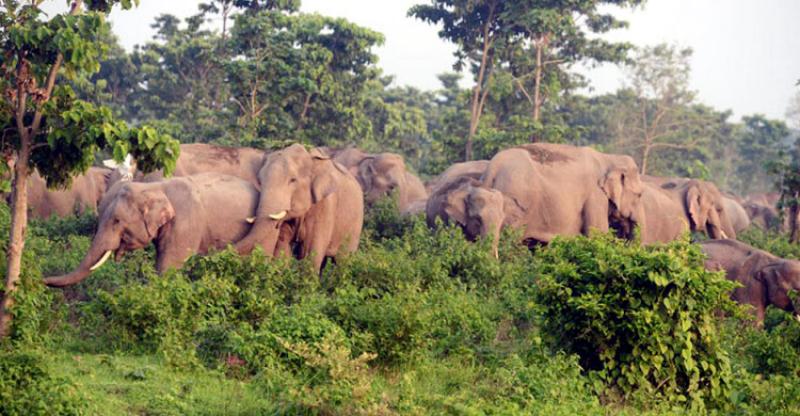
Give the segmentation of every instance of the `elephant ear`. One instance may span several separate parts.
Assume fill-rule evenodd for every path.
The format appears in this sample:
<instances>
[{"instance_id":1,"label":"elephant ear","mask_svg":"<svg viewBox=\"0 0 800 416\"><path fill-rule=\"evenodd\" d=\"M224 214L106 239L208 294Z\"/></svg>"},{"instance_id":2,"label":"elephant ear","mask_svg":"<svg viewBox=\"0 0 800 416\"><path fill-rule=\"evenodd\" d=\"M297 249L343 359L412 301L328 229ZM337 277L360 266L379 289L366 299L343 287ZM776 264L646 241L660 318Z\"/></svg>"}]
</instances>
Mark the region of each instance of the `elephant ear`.
<instances>
[{"instance_id":1,"label":"elephant ear","mask_svg":"<svg viewBox=\"0 0 800 416\"><path fill-rule=\"evenodd\" d=\"M690 185L686 195L686 204L690 217L698 229L704 229L706 220L703 210L702 199L703 201L702 193L699 187L695 185Z\"/></svg>"},{"instance_id":2,"label":"elephant ear","mask_svg":"<svg viewBox=\"0 0 800 416\"><path fill-rule=\"evenodd\" d=\"M318 169L311 186L312 200L313 203L318 203L336 191L338 187L334 171L336 169L330 161L316 163L324 163L325 165L322 169Z\"/></svg>"},{"instance_id":3,"label":"elephant ear","mask_svg":"<svg viewBox=\"0 0 800 416\"><path fill-rule=\"evenodd\" d=\"M358 165L356 177L363 190L366 192L372 187L372 179L376 173L374 167L375 158L372 155L361 160Z\"/></svg>"},{"instance_id":4,"label":"elephant ear","mask_svg":"<svg viewBox=\"0 0 800 416\"><path fill-rule=\"evenodd\" d=\"M160 192L152 197L150 194L140 208L148 234L151 239L156 237L159 229L175 217L175 213L174 208L164 193Z\"/></svg>"},{"instance_id":5,"label":"elephant ear","mask_svg":"<svg viewBox=\"0 0 800 416\"><path fill-rule=\"evenodd\" d=\"M608 171L603 179L599 183L600 187L606 195L610 201L614 203L619 208L621 207L623 191L624 177L624 173L622 169L615 168Z\"/></svg>"}]
</instances>

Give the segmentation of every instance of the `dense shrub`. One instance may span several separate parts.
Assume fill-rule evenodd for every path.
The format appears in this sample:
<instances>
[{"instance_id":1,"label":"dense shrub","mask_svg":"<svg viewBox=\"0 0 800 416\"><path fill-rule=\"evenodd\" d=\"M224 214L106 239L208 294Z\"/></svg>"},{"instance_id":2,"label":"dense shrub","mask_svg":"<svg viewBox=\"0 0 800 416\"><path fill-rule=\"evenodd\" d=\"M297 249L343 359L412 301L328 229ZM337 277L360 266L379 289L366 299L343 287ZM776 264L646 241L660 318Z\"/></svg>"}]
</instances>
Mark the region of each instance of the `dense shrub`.
<instances>
[{"instance_id":1,"label":"dense shrub","mask_svg":"<svg viewBox=\"0 0 800 416\"><path fill-rule=\"evenodd\" d=\"M68 382L51 376L42 357L34 353L4 352L0 351L0 414L10 416L59 415L77 415L84 414L83 402L75 387Z\"/></svg>"},{"instance_id":2,"label":"dense shrub","mask_svg":"<svg viewBox=\"0 0 800 416\"><path fill-rule=\"evenodd\" d=\"M747 338L745 342L745 349L748 360L748 371L767 376L776 375L783 375L789 377L800 377L800 323L792 315L769 307L763 330L747 330Z\"/></svg>"},{"instance_id":3,"label":"dense shrub","mask_svg":"<svg viewBox=\"0 0 800 416\"><path fill-rule=\"evenodd\" d=\"M791 243L788 236L780 233L770 232L755 227L751 227L741 233L737 234L737 238L741 241L780 257L790 259L800 260L800 245Z\"/></svg>"},{"instance_id":4,"label":"dense shrub","mask_svg":"<svg viewBox=\"0 0 800 416\"><path fill-rule=\"evenodd\" d=\"M730 379L730 369L727 355L720 344L715 311L732 306L727 293L734 286L718 273L706 272L703 267L703 255L697 246L682 242L675 242L665 246L644 248L607 236L581 237L555 240L536 257L536 270L540 273L537 297L543 313L543 332L554 347L580 355L582 366L590 371L592 377L608 386L607 394L621 393L626 398L634 392L676 402L691 401L695 407L709 401L717 402L725 397Z\"/></svg>"}]
</instances>

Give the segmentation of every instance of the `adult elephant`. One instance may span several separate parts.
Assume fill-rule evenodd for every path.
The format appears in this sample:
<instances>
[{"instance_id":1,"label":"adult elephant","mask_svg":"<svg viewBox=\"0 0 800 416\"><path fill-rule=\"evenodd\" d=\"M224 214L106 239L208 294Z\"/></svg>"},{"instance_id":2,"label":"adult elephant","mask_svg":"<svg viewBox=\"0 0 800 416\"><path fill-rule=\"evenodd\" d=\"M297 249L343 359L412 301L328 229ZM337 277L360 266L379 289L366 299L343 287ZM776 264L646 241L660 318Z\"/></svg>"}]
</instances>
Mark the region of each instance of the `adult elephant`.
<instances>
[{"instance_id":1,"label":"adult elephant","mask_svg":"<svg viewBox=\"0 0 800 416\"><path fill-rule=\"evenodd\" d=\"M475 161L471 161L456 163L447 168L447 169L436 177L425 184L426 190L431 195L439 186L447 184L460 177L467 176L473 176L479 178L485 171L489 164L489 160L477 160Z\"/></svg>"},{"instance_id":2,"label":"adult elephant","mask_svg":"<svg viewBox=\"0 0 800 416\"><path fill-rule=\"evenodd\" d=\"M391 153L370 154L354 148L335 151L328 150L334 161L339 163L349 170L352 175L356 178L363 191L366 203L371 204L381 198L390 194L396 190L398 195L398 208L403 213L407 213L412 205L427 199L427 192L423 183L418 177L407 170L403 157L397 154Z\"/></svg>"},{"instance_id":3,"label":"adult elephant","mask_svg":"<svg viewBox=\"0 0 800 416\"><path fill-rule=\"evenodd\" d=\"M604 154L587 147L577 147L566 145L538 143L525 145L501 151L491 161L481 179L482 185L501 192L507 202L504 211L517 211L519 219L514 226L523 230L523 238L529 243L546 243L559 235L587 234L593 229L603 232L609 230L609 219L612 215L619 220L627 223L626 229L631 230L642 221L643 211L641 203L642 186L635 161L628 156Z\"/></svg>"},{"instance_id":4,"label":"adult elephant","mask_svg":"<svg viewBox=\"0 0 800 416\"><path fill-rule=\"evenodd\" d=\"M759 323L763 323L766 306L772 305L781 309L797 314L797 310L788 295L789 290L800 291L800 261L783 259L735 240L713 240L700 243L703 251L707 257L705 264L707 269L717 271L725 271L726 277L730 280L739 282L742 286L732 291L732 298L737 302L753 306L753 312Z\"/></svg>"},{"instance_id":5,"label":"adult elephant","mask_svg":"<svg viewBox=\"0 0 800 416\"><path fill-rule=\"evenodd\" d=\"M757 227L766 230L778 230L782 229L782 225L779 211L773 206L762 205L758 203L746 200L743 205L744 208L752 224Z\"/></svg>"},{"instance_id":6,"label":"adult elephant","mask_svg":"<svg viewBox=\"0 0 800 416\"><path fill-rule=\"evenodd\" d=\"M60 217L64 217L85 212L97 212L98 206L108 187L122 178L114 170L96 167L91 167L86 173L74 177L68 189L48 189L46 180L35 171L28 179L28 206L32 218L46 219L53 215Z\"/></svg>"},{"instance_id":7,"label":"adult elephant","mask_svg":"<svg viewBox=\"0 0 800 416\"><path fill-rule=\"evenodd\" d=\"M266 151L247 147L226 147L208 144L197 143L193 144L181 144L180 149L180 154L177 160L175 169L172 176L177 177L189 176L204 173L218 173L237 177L245 180L258 187L258 174L265 160ZM157 171L136 179L145 182L156 182L164 179L163 172Z\"/></svg>"},{"instance_id":8,"label":"adult elephant","mask_svg":"<svg viewBox=\"0 0 800 416\"><path fill-rule=\"evenodd\" d=\"M724 194L722 196L722 202L725 212L730 219L731 225L737 234L749 228L751 221L747 212L743 206L737 201L735 197Z\"/></svg>"},{"instance_id":9,"label":"adult elephant","mask_svg":"<svg viewBox=\"0 0 800 416\"><path fill-rule=\"evenodd\" d=\"M690 230L694 232L703 232L713 239L736 239L736 231L733 226L730 216L725 207L722 194L713 183L701 180L684 178L671 178L644 176L644 181L661 187L673 200L682 204L685 218L690 225Z\"/></svg>"},{"instance_id":10,"label":"adult elephant","mask_svg":"<svg viewBox=\"0 0 800 416\"><path fill-rule=\"evenodd\" d=\"M678 239L685 233L689 231L689 225L684 216L683 205L674 200L663 190L655 184L645 182L641 185L643 190L641 199L644 215L640 225L640 236L642 244L648 245L658 243L664 243ZM621 230L623 235L634 231L627 229L629 222L623 221L617 217L618 213L613 213L611 223L616 229Z\"/></svg>"},{"instance_id":11,"label":"adult elephant","mask_svg":"<svg viewBox=\"0 0 800 416\"><path fill-rule=\"evenodd\" d=\"M98 230L86 255L78 267L69 274L45 279L47 285L60 287L78 283L99 267L114 253L118 259L126 252L146 247L151 241L156 245L156 269L160 273L172 267L180 267L190 255L198 253L203 254L212 249L219 249L239 240L247 234L251 226L246 220L255 213L259 198L258 190L250 183L232 176L213 173L208 173L151 183L127 182L116 188L113 194L107 195L104 201L105 207L100 216Z\"/></svg>"},{"instance_id":12,"label":"adult elephant","mask_svg":"<svg viewBox=\"0 0 800 416\"><path fill-rule=\"evenodd\" d=\"M315 149L308 151L301 145L297 144L270 154L260 171L261 195L252 230L235 246L240 253L248 253L257 246L261 246L265 253L271 254L283 250L279 241L290 241L298 258L304 258L313 254L313 263L316 269L320 270L325 257L334 257L341 252L352 252L357 249L363 224L364 198L358 183L345 168Z\"/></svg>"},{"instance_id":13,"label":"adult elephant","mask_svg":"<svg viewBox=\"0 0 800 416\"><path fill-rule=\"evenodd\" d=\"M515 217L510 211L506 213L506 204L504 196L500 191L484 187L477 178L481 177L473 172L458 177L452 178L447 182L439 184L427 200L426 209L426 218L428 225L432 228L436 226L437 219L441 219L446 224L457 225L462 228L466 237L473 241L482 236L490 236L492 240L494 256L498 258L498 246L501 227L515 224Z\"/></svg>"}]
</instances>

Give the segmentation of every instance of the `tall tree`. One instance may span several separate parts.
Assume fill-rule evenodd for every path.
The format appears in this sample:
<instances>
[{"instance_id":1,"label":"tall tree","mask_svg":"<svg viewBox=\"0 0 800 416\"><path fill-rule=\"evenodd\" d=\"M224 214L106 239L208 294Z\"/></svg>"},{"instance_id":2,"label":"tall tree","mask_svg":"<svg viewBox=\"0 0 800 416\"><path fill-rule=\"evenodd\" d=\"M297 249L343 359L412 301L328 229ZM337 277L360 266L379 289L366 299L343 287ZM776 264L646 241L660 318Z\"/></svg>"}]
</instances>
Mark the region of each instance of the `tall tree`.
<instances>
[{"instance_id":1,"label":"tall tree","mask_svg":"<svg viewBox=\"0 0 800 416\"><path fill-rule=\"evenodd\" d=\"M78 99L66 80L97 71L107 46L96 38L105 30L105 14L118 2L125 10L132 6L132 0L92 0L85 9L82 0L73 0L69 12L47 18L40 8L42 0L27 2L5 0L0 11L0 42L3 46L3 53L0 57L0 87L3 97L0 107L0 122L3 131L2 152L13 157L14 167L11 206L12 213L4 289L0 310L0 338L11 332L14 298L18 285L27 224L27 184L30 170L35 168L45 177L49 186L63 186L69 184L72 176L86 171L93 161L96 151L105 148L113 149L114 158L120 161L130 152L145 172L163 166L169 172L173 167L179 150L177 142L146 127L130 129L123 123L114 120L110 110Z\"/></svg>"},{"instance_id":2,"label":"tall tree","mask_svg":"<svg viewBox=\"0 0 800 416\"><path fill-rule=\"evenodd\" d=\"M498 50L506 40L505 24L502 19L508 6L514 2L500 0L431 0L431 4L414 5L409 11L409 15L429 23L442 25L439 36L457 45L455 70L461 70L466 65L470 65L475 73L475 82L470 103L470 125L465 147L464 159L471 160L473 156L473 140L477 131L489 91L489 85L496 62Z\"/></svg>"},{"instance_id":3,"label":"tall tree","mask_svg":"<svg viewBox=\"0 0 800 416\"><path fill-rule=\"evenodd\" d=\"M509 64L517 86L531 104L531 115L537 129L541 129L542 105L547 95L554 95L559 92L563 75L559 75L559 69L583 60L590 60L596 63L609 62L622 62L631 46L626 43L616 43L597 38L589 38L589 33L600 34L615 29L627 27L627 23L616 18L612 14L599 12L600 6L611 5L625 7L641 4L643 0L520 0L508 3L501 16L510 37L504 55ZM539 134L532 134L531 140L536 141ZM548 70L555 67L555 71Z\"/></svg>"},{"instance_id":4,"label":"tall tree","mask_svg":"<svg viewBox=\"0 0 800 416\"><path fill-rule=\"evenodd\" d=\"M771 120L762 115L754 115L742 117L742 125L737 134L739 161L735 172L737 177L743 180L742 193L764 192L772 188L774 177L768 174L765 168L765 162L780 160L781 156L789 151L791 142L789 129L783 121L777 120Z\"/></svg>"},{"instance_id":5,"label":"tall tree","mask_svg":"<svg viewBox=\"0 0 800 416\"><path fill-rule=\"evenodd\" d=\"M668 149L690 150L696 148L701 141L708 139L708 132L692 130L696 127L702 127L708 120L709 113L702 111L686 111L694 104L695 94L689 87L691 49L664 44L651 47L646 47L637 51L630 64L626 68L628 83L627 87L633 95L633 99L623 103L616 111L616 116L612 121L617 139L615 144L618 149L634 153L637 157L642 174L647 174L654 153Z\"/></svg>"}]
</instances>

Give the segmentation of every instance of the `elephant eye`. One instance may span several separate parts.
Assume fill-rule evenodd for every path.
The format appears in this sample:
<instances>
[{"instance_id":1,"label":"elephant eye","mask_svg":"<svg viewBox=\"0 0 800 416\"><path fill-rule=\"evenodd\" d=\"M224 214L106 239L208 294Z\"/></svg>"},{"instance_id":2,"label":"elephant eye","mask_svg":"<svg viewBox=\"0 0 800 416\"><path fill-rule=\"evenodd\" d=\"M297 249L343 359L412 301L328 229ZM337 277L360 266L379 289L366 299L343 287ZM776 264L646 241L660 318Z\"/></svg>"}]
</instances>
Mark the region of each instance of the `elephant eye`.
<instances>
[{"instance_id":1,"label":"elephant eye","mask_svg":"<svg viewBox=\"0 0 800 416\"><path fill-rule=\"evenodd\" d=\"M296 177L292 177L289 182L290 183L295 183L297 182L297 178Z\"/></svg>"}]
</instances>

